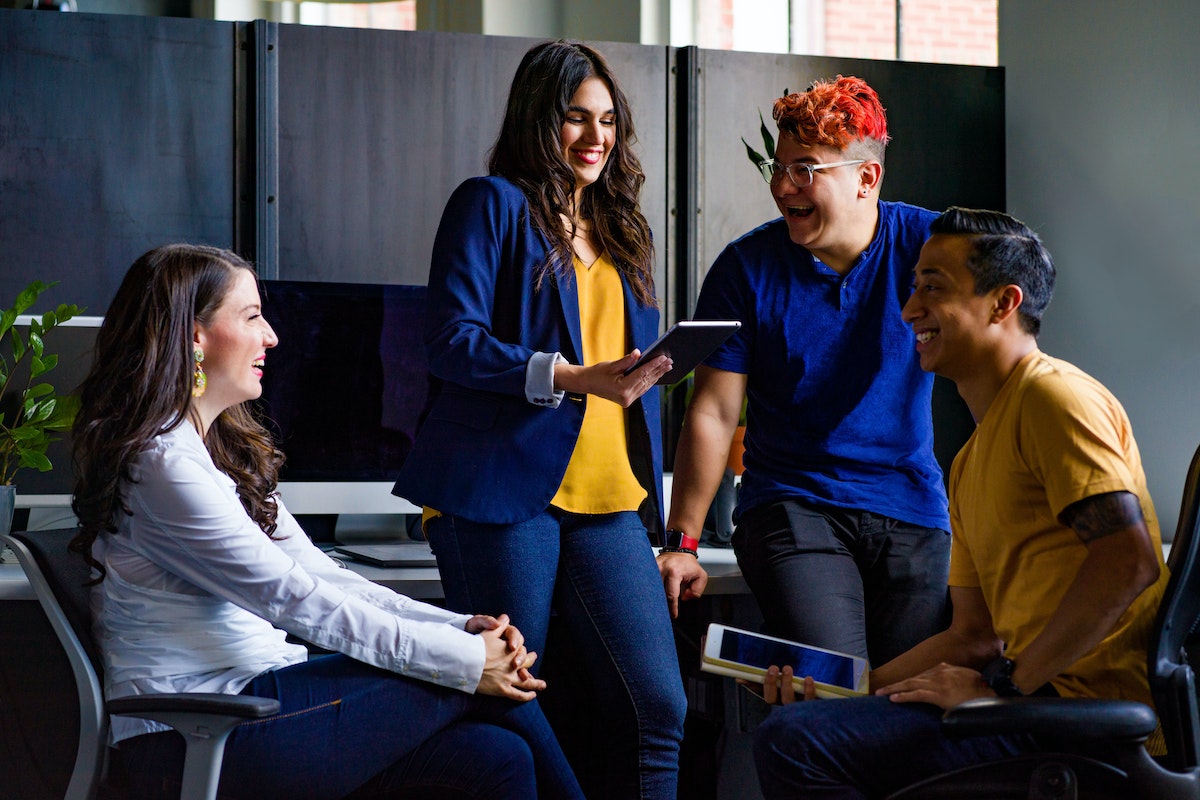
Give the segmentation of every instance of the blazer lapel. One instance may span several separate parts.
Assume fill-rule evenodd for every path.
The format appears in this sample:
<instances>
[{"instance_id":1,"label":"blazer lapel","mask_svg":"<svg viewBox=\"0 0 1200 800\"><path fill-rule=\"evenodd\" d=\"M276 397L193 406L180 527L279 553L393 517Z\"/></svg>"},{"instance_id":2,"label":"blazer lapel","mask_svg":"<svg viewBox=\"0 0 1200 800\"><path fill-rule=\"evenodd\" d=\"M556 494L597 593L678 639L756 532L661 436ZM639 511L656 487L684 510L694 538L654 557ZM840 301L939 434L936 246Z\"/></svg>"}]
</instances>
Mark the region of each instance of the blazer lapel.
<instances>
[{"instance_id":1,"label":"blazer lapel","mask_svg":"<svg viewBox=\"0 0 1200 800\"><path fill-rule=\"evenodd\" d=\"M573 265L570 277L555 275L555 282L574 352L576 363L581 365L583 361L583 353L579 303L577 285L573 272Z\"/></svg>"}]
</instances>

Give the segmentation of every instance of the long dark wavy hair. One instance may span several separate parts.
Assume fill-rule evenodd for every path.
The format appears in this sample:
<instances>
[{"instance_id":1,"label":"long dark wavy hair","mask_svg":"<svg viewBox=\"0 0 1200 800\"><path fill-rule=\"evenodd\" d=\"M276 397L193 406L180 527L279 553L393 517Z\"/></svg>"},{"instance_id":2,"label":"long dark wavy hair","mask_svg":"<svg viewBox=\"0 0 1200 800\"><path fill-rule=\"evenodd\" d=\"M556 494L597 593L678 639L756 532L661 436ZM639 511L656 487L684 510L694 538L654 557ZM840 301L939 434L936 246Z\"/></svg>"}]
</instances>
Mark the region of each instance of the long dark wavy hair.
<instances>
[{"instance_id":1,"label":"long dark wavy hair","mask_svg":"<svg viewBox=\"0 0 1200 800\"><path fill-rule=\"evenodd\" d=\"M538 280L538 286L549 275L569 279L572 273L574 230L567 230L560 215L589 220L599 245L607 251L619 270L627 276L637 297L644 305L655 305L652 241L649 226L639 209L638 200L645 176L631 145L636 140L630 107L625 95L603 56L582 43L559 40L536 45L524 55L513 80L500 133L492 150L488 166L490 174L506 178L521 188L528 200L532 222L550 243L551 256ZM583 190L580 209L573 209L576 186L574 172L564 157L561 130L571 99L582 83L593 76L606 83L614 103L616 127L615 142L600 178Z\"/></svg>"},{"instance_id":2,"label":"long dark wavy hair","mask_svg":"<svg viewBox=\"0 0 1200 800\"><path fill-rule=\"evenodd\" d=\"M91 557L91 545L102 532L115 533L121 514L133 514L123 498L123 488L134 480L130 467L153 438L192 419L193 334L195 324L207 325L232 287L238 270L253 268L235 253L208 246L171 244L147 252L131 266L112 301L96 339L92 366L80 389L81 404L72 432L76 484L72 506L82 528L70 545L104 576L104 568ZM269 537L275 533L277 509L274 494L283 456L245 402L223 411L210 426L204 442L217 467L234 479L245 510Z\"/></svg>"}]
</instances>

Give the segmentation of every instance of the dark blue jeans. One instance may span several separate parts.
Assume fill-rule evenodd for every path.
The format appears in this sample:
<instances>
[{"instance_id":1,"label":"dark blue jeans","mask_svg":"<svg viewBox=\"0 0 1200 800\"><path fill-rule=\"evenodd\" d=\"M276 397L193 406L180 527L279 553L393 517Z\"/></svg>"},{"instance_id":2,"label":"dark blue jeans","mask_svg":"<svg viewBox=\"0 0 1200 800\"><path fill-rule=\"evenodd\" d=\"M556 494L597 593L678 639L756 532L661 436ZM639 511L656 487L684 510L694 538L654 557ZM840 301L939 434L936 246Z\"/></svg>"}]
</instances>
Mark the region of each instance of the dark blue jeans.
<instances>
[{"instance_id":1,"label":"dark blue jeans","mask_svg":"<svg viewBox=\"0 0 1200 800\"><path fill-rule=\"evenodd\" d=\"M537 702L521 703L465 693L386 672L341 655L332 655L261 674L242 693L280 699L281 713L265 720L245 723L236 728L226 744L219 793L220 798L332 800L349 797L478 800L497 798L582 798L582 793ZM120 743L120 761L138 799L178 797L185 745L177 733L146 734Z\"/></svg>"},{"instance_id":2,"label":"dark blue jeans","mask_svg":"<svg viewBox=\"0 0 1200 800\"><path fill-rule=\"evenodd\" d=\"M1037 743L1029 736L986 736L953 741L940 732L941 709L927 704L893 703L888 697L870 697L802 702L774 709L754 733L754 754L760 785L767 800L809 798L824 800L858 800L880 798L923 779L952 770L1039 749Z\"/></svg>"},{"instance_id":3,"label":"dark blue jeans","mask_svg":"<svg viewBox=\"0 0 1200 800\"><path fill-rule=\"evenodd\" d=\"M578 516L551 509L514 526L483 524L448 515L429 520L427 534L438 562L448 608L495 614L506 612L525 636L527 646L550 660L568 653L545 652L552 610L556 617L555 647L568 649L580 672L558 677L543 694L555 731L563 730L562 717L549 712L550 707L573 709L573 716L588 726L592 749L583 759L567 746L587 795L602 798L675 798L686 703L665 594L645 528L635 512Z\"/></svg>"},{"instance_id":4,"label":"dark blue jeans","mask_svg":"<svg viewBox=\"0 0 1200 800\"><path fill-rule=\"evenodd\" d=\"M769 634L870 659L871 665L881 665L945 628L948 621L947 605L950 534L943 530L916 526L868 512L822 507L799 500L787 500L751 509L740 518L732 540L739 566L762 611Z\"/></svg>"}]
</instances>

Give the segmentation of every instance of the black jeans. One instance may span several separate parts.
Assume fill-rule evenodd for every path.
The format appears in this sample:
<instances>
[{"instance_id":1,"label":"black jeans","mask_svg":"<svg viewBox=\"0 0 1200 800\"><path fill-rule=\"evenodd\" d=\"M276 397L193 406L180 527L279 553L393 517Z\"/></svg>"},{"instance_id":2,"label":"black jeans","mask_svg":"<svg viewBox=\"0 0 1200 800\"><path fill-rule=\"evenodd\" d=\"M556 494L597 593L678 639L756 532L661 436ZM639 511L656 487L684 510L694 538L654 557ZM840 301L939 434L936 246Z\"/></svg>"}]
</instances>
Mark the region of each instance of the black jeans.
<instances>
[{"instance_id":1,"label":"black jeans","mask_svg":"<svg viewBox=\"0 0 1200 800\"><path fill-rule=\"evenodd\" d=\"M741 517L732 540L738 564L762 611L769 634L870 659L872 666L881 665L946 627L949 620L947 599L950 540L948 531L909 524L868 512L824 507L801 500L786 500L754 508Z\"/></svg>"}]
</instances>

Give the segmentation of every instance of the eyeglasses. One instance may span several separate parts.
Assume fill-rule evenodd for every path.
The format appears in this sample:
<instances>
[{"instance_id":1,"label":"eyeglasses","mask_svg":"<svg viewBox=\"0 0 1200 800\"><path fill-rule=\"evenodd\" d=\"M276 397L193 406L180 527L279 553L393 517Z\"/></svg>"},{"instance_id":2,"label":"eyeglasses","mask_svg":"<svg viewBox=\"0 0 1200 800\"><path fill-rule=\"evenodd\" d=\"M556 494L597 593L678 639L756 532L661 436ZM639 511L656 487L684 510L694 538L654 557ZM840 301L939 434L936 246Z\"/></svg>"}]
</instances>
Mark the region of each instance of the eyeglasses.
<instances>
[{"instance_id":1,"label":"eyeglasses","mask_svg":"<svg viewBox=\"0 0 1200 800\"><path fill-rule=\"evenodd\" d=\"M781 163L774 159L769 159L759 163L758 167L764 179L770 183L786 174L797 188L804 188L812 184L815 171L865 163L865 159L851 160L827 163L797 163L787 164Z\"/></svg>"}]
</instances>

